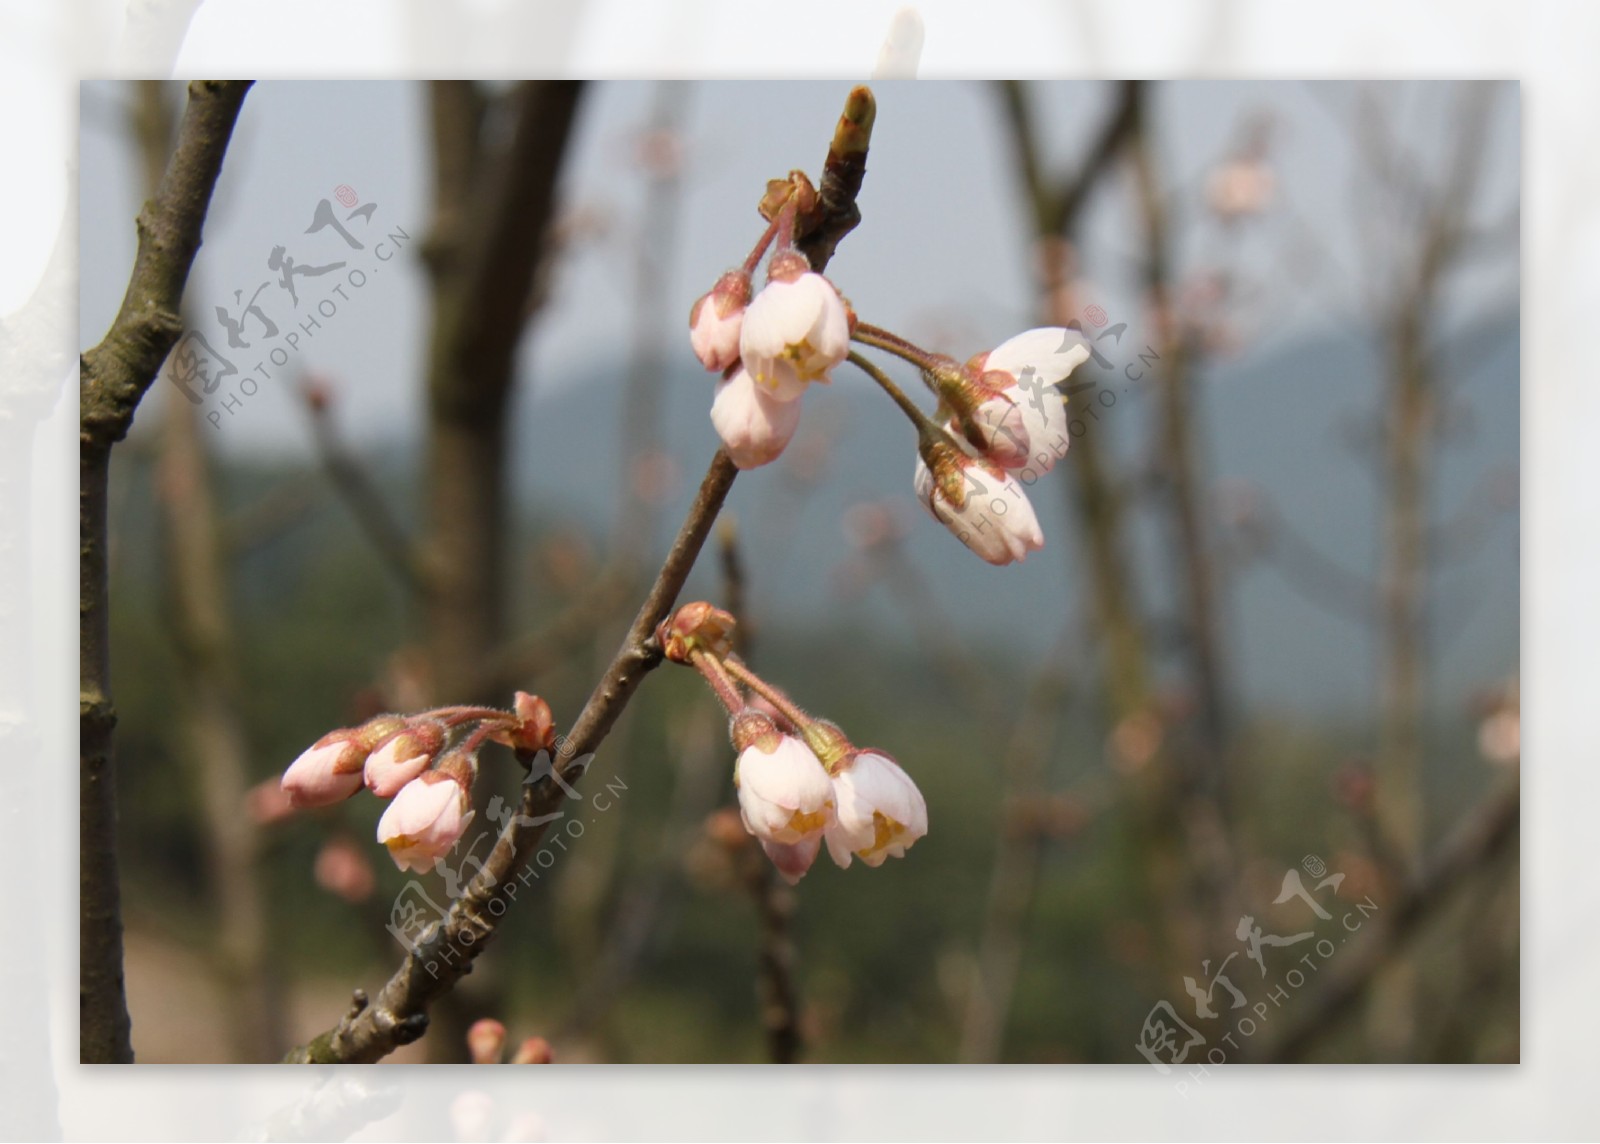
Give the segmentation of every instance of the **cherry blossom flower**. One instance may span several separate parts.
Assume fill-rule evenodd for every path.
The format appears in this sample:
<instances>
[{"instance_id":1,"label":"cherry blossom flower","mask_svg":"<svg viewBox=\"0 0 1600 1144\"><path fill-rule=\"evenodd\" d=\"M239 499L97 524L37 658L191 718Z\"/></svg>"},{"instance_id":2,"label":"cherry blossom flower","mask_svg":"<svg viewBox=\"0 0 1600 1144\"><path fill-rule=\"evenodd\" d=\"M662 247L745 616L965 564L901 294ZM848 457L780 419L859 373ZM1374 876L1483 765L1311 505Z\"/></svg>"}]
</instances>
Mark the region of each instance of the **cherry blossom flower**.
<instances>
[{"instance_id":1,"label":"cherry blossom flower","mask_svg":"<svg viewBox=\"0 0 1600 1144\"><path fill-rule=\"evenodd\" d=\"M796 431L800 420L800 401L781 400L756 385L747 369L742 368L719 383L709 416L737 468L752 469L769 463L781 455Z\"/></svg>"},{"instance_id":2,"label":"cherry blossom flower","mask_svg":"<svg viewBox=\"0 0 1600 1144\"><path fill-rule=\"evenodd\" d=\"M1056 386L1091 355L1086 341L1077 333L1061 327L1043 327L1019 333L992 350L969 359L967 373L978 378L989 397L978 406L967 427L976 422L980 435L996 439L992 445L982 439L972 442L991 460L1007 469L1042 476L1067 452L1070 442L1065 404Z\"/></svg>"},{"instance_id":3,"label":"cherry blossom flower","mask_svg":"<svg viewBox=\"0 0 1600 1144\"><path fill-rule=\"evenodd\" d=\"M747 710L736 719L735 734L742 744L734 772L741 814L746 829L760 841L791 845L818 838L833 819L834 791L826 770L807 745L797 737L779 733L768 716Z\"/></svg>"},{"instance_id":4,"label":"cherry blossom flower","mask_svg":"<svg viewBox=\"0 0 1600 1144\"><path fill-rule=\"evenodd\" d=\"M1043 548L1043 536L1034 511L1020 484L1002 469L948 442L935 442L923 452L932 456L932 464L920 454L913 477L918 497L931 514L978 556L996 566L1023 560L1028 552Z\"/></svg>"},{"instance_id":5,"label":"cherry blossom flower","mask_svg":"<svg viewBox=\"0 0 1600 1144\"><path fill-rule=\"evenodd\" d=\"M793 401L801 396L811 381L828 381L830 371L847 358L850 346L850 321L848 308L834 286L824 276L808 270L798 271L804 257L794 253L795 263L775 254L775 274L746 310L740 337L740 355L754 382L779 401Z\"/></svg>"},{"instance_id":6,"label":"cherry blossom flower","mask_svg":"<svg viewBox=\"0 0 1600 1144\"><path fill-rule=\"evenodd\" d=\"M469 809L468 789L455 775L436 770L424 773L401 788L379 821L376 838L386 846L399 869L427 872L457 844L475 814Z\"/></svg>"},{"instance_id":7,"label":"cherry blossom flower","mask_svg":"<svg viewBox=\"0 0 1600 1144\"><path fill-rule=\"evenodd\" d=\"M835 821L826 829L825 838L830 856L839 867L848 869L853 857L860 857L868 866L878 867L889 857L899 857L928 831L927 804L913 781L895 761L880 752L866 750L852 753L839 767L832 780L836 805Z\"/></svg>"}]
</instances>

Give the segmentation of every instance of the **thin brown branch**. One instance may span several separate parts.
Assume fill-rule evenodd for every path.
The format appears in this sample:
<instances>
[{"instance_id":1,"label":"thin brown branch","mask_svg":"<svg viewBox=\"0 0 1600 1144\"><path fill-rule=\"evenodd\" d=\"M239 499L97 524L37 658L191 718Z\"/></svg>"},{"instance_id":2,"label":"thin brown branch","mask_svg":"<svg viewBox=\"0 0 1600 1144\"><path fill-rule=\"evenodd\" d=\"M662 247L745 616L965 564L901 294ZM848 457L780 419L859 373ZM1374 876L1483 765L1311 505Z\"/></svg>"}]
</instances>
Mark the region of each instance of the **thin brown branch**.
<instances>
[{"instance_id":1,"label":"thin brown branch","mask_svg":"<svg viewBox=\"0 0 1600 1144\"><path fill-rule=\"evenodd\" d=\"M326 473L360 529L387 568L416 596L424 595L427 590L426 570L409 533L387 503L361 460L343 440L334 422L331 402L314 395L307 402L316 451Z\"/></svg>"},{"instance_id":2,"label":"thin brown branch","mask_svg":"<svg viewBox=\"0 0 1600 1144\"><path fill-rule=\"evenodd\" d=\"M248 84L242 81L199 81L192 83L177 142L155 197L140 211L138 251L122 307L102 341L80 357L80 1059L85 1062L127 1062L133 1057L123 971L122 930L116 840L116 795L111 741L116 720L110 677L107 506L110 455L114 445L125 437L135 412L181 332L181 298L199 243L208 206Z\"/></svg>"},{"instance_id":3,"label":"thin brown branch","mask_svg":"<svg viewBox=\"0 0 1600 1144\"><path fill-rule=\"evenodd\" d=\"M212 953L224 1003L233 1058L240 1061L269 1062L283 1052L282 1003L268 945L269 925L259 869L260 827L242 812L249 783L249 753L240 710L240 684L226 568L209 455L201 433L201 409L187 400L166 403L157 483L164 543L164 572L177 662L175 716L200 807L200 829L207 861L205 872L214 920ZM151 190L159 186L175 123L166 84L148 80L140 84L133 121Z\"/></svg>"}]
</instances>

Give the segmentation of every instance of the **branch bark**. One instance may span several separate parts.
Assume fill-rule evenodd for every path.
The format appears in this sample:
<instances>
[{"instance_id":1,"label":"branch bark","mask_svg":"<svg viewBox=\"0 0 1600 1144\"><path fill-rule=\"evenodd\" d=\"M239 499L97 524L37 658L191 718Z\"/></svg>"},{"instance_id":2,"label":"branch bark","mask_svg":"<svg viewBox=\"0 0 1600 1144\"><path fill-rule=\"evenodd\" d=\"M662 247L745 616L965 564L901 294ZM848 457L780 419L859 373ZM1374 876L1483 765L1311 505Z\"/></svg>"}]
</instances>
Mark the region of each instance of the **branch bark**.
<instances>
[{"instance_id":1,"label":"branch bark","mask_svg":"<svg viewBox=\"0 0 1600 1144\"><path fill-rule=\"evenodd\" d=\"M165 554L164 576L178 665L176 713L191 778L199 794L200 827L207 859L206 879L214 919L212 951L223 996L233 1059L266 1063L281 1054L286 1043L281 1024L282 1005L268 943L267 909L259 878L260 828L242 812L249 783L249 751L239 707L240 689L227 573L207 448L201 436L201 410L188 400L165 402L158 484ZM154 193L163 173L175 126L166 83L141 81L133 119L149 187Z\"/></svg>"},{"instance_id":2,"label":"branch bark","mask_svg":"<svg viewBox=\"0 0 1600 1144\"><path fill-rule=\"evenodd\" d=\"M181 332L181 298L200 241L207 209L248 84L247 80L192 82L176 145L156 195L138 215L139 245L129 285L117 317L101 342L80 357L80 1059L85 1062L127 1062L133 1057L123 971L122 932L116 846L116 801L112 741L115 719L110 680L107 569L107 495L112 446L125 437L136 410Z\"/></svg>"}]
</instances>

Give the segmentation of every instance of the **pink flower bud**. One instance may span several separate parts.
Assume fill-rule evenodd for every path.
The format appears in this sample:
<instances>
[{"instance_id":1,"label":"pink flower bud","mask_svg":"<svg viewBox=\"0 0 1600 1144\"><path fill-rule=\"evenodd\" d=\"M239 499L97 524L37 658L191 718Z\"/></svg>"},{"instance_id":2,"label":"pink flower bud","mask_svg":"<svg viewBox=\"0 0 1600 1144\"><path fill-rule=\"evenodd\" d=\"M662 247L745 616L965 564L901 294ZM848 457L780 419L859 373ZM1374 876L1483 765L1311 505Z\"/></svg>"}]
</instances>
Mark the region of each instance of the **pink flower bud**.
<instances>
[{"instance_id":1,"label":"pink flower bud","mask_svg":"<svg viewBox=\"0 0 1600 1144\"><path fill-rule=\"evenodd\" d=\"M801 412L799 400L782 400L757 387L746 369L741 368L733 376L718 383L710 415L713 424L737 467L741 469L752 469L769 463L781 455L797 430Z\"/></svg>"},{"instance_id":2,"label":"pink flower bud","mask_svg":"<svg viewBox=\"0 0 1600 1144\"><path fill-rule=\"evenodd\" d=\"M403 730L390 737L367 758L364 769L364 782L375 795L384 798L392 797L404 786L425 771L444 744L446 731L440 723L429 720Z\"/></svg>"},{"instance_id":3,"label":"pink flower bud","mask_svg":"<svg viewBox=\"0 0 1600 1144\"><path fill-rule=\"evenodd\" d=\"M485 1018L477 1021L469 1028L466 1037L471 1059L474 1064L498 1064L501 1060L507 1032L503 1023L492 1018Z\"/></svg>"},{"instance_id":4,"label":"pink flower bud","mask_svg":"<svg viewBox=\"0 0 1600 1144\"><path fill-rule=\"evenodd\" d=\"M750 276L741 270L731 270L720 278L713 290L696 301L690 313L691 344L697 356L709 371L721 372L738 361L742 323L751 292Z\"/></svg>"},{"instance_id":5,"label":"pink flower bud","mask_svg":"<svg viewBox=\"0 0 1600 1144\"><path fill-rule=\"evenodd\" d=\"M740 337L740 357L755 383L778 401L793 401L802 395L810 381L828 381L830 371L848 356L850 341L849 309L834 286L822 275L807 271L789 280L773 279L753 300L746 311Z\"/></svg>"},{"instance_id":6,"label":"pink flower bud","mask_svg":"<svg viewBox=\"0 0 1600 1144\"><path fill-rule=\"evenodd\" d=\"M534 752L553 749L555 742L555 729L553 711L544 699L519 690L515 695L514 711L519 720L519 725L512 735L510 745L515 749Z\"/></svg>"},{"instance_id":7,"label":"pink flower bud","mask_svg":"<svg viewBox=\"0 0 1600 1144\"><path fill-rule=\"evenodd\" d=\"M855 855L872 867L880 866L888 857L901 857L912 844L928 832L927 803L913 781L891 758L876 751L858 751L832 776L837 816L824 835L830 855L838 866L847 869Z\"/></svg>"},{"instance_id":8,"label":"pink flower bud","mask_svg":"<svg viewBox=\"0 0 1600 1144\"><path fill-rule=\"evenodd\" d=\"M819 834L797 843L788 844L762 840L760 845L780 874L790 886L797 885L813 863L820 850L822 838Z\"/></svg>"},{"instance_id":9,"label":"pink flower bud","mask_svg":"<svg viewBox=\"0 0 1600 1144\"><path fill-rule=\"evenodd\" d=\"M384 714L373 718L357 727L336 730L324 736L294 761L282 777L281 786L296 809L332 805L350 796L361 788L363 767L368 754L384 740L407 725L401 716Z\"/></svg>"},{"instance_id":10,"label":"pink flower bud","mask_svg":"<svg viewBox=\"0 0 1600 1144\"><path fill-rule=\"evenodd\" d=\"M329 733L300 755L284 773L280 784L293 807L301 809L331 805L352 796L362 786L362 770L367 753L358 742L352 739L348 730Z\"/></svg>"},{"instance_id":11,"label":"pink flower bud","mask_svg":"<svg viewBox=\"0 0 1600 1144\"><path fill-rule=\"evenodd\" d=\"M748 710L737 719L735 729L741 750L736 764L735 779L742 819L748 831L762 841L791 845L819 837L833 819L834 793L826 769L805 743L794 736L778 733L766 719L764 733L745 735L741 731L757 723Z\"/></svg>"},{"instance_id":12,"label":"pink flower bud","mask_svg":"<svg viewBox=\"0 0 1600 1144\"><path fill-rule=\"evenodd\" d=\"M521 1043L511 1060L511 1064L549 1064L554 1062L553 1048L545 1038L536 1036L527 1038Z\"/></svg>"},{"instance_id":13,"label":"pink flower bud","mask_svg":"<svg viewBox=\"0 0 1600 1144\"><path fill-rule=\"evenodd\" d=\"M915 468L916 494L932 515L977 555L991 564L1002 565L1023 560L1028 552L1043 548L1043 535L1031 505L1018 482L999 467L978 458L948 442L934 441L925 446Z\"/></svg>"},{"instance_id":14,"label":"pink flower bud","mask_svg":"<svg viewBox=\"0 0 1600 1144\"><path fill-rule=\"evenodd\" d=\"M386 846L399 869L427 872L454 848L475 815L470 809L467 788L456 775L437 770L424 773L401 788L379 821L376 838Z\"/></svg>"}]
</instances>

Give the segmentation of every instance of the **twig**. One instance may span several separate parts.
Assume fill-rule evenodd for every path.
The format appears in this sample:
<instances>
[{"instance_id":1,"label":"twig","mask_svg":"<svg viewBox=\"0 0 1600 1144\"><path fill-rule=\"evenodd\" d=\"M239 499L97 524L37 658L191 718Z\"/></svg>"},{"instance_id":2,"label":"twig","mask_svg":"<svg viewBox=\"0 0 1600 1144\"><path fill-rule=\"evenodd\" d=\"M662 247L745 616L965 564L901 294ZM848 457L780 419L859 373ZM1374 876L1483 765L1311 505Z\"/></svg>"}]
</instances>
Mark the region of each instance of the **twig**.
<instances>
[{"instance_id":1,"label":"twig","mask_svg":"<svg viewBox=\"0 0 1600 1144\"><path fill-rule=\"evenodd\" d=\"M240 688L224 551L207 448L201 434L201 410L189 401L167 401L157 479L165 545L164 573L177 663L175 715L186 748L188 769L199 795L201 833L207 858L205 876L214 918L212 953L228 1017L226 1022L235 1060L271 1062L283 1051L282 1006L268 942L270 928L259 874L260 828L242 811L249 783L249 752L239 708ZM152 191L160 184L175 122L164 82L141 82L132 123Z\"/></svg>"},{"instance_id":2,"label":"twig","mask_svg":"<svg viewBox=\"0 0 1600 1144\"><path fill-rule=\"evenodd\" d=\"M799 1014L800 1006L795 972L796 952L789 926L797 905L794 893L778 876L775 868L750 846L744 855L749 859L747 884L758 912L757 985L761 1023L767 1039L769 1059L775 1064L795 1063L803 1046ZM719 533L725 600L728 610L741 621L733 636L735 650L746 660L751 653L753 641L747 618L747 582L736 529L729 521Z\"/></svg>"},{"instance_id":3,"label":"twig","mask_svg":"<svg viewBox=\"0 0 1600 1144\"><path fill-rule=\"evenodd\" d=\"M1046 849L1046 835L1036 822L1023 821L1018 809L1039 807L1048 793L1046 769L1053 733L1070 692L1066 666L1078 646L1070 629L1063 634L1036 677L1006 749L1004 768L1004 795L1000 828L984 911L984 922L970 979L960 1041L960 1060L971 1063L1000 1060L1024 950L1026 933Z\"/></svg>"},{"instance_id":4,"label":"twig","mask_svg":"<svg viewBox=\"0 0 1600 1144\"><path fill-rule=\"evenodd\" d=\"M123 974L121 909L115 841L116 803L112 735L116 719L111 692L107 558L107 501L111 448L125 437L137 408L181 332L180 301L200 240L207 209L248 84L244 81L198 81L192 83L177 142L155 198L145 205L138 218L139 244L128 288L118 314L103 340L80 357L80 1059L85 1062L127 1062L133 1057Z\"/></svg>"},{"instance_id":5,"label":"twig","mask_svg":"<svg viewBox=\"0 0 1600 1144\"><path fill-rule=\"evenodd\" d=\"M344 443L334 423L330 402L312 399L307 402L316 450L326 472L360 528L385 564L413 594L420 596L427 592L425 569L410 536L386 502L360 460Z\"/></svg>"}]
</instances>

